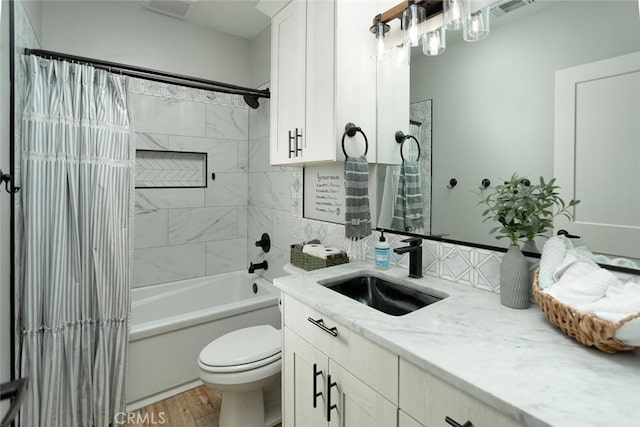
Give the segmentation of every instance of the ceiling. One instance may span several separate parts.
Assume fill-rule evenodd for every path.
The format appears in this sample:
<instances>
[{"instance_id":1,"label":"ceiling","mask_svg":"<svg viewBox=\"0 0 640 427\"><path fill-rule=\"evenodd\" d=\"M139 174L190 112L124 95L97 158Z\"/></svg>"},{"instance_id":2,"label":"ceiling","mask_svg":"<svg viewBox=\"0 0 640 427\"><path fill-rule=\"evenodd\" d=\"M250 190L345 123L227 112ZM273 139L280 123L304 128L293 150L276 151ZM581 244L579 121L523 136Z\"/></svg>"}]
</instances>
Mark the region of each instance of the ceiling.
<instances>
[{"instance_id":1,"label":"ceiling","mask_svg":"<svg viewBox=\"0 0 640 427\"><path fill-rule=\"evenodd\" d=\"M156 4L161 3L169 4L178 2L187 3L193 3L186 18L178 18L194 24L251 40L270 25L270 18L255 8L260 0L173 0L161 1L156 0ZM122 0L127 4L145 9L152 13L159 13L144 8L151 2L147 0Z\"/></svg>"}]
</instances>

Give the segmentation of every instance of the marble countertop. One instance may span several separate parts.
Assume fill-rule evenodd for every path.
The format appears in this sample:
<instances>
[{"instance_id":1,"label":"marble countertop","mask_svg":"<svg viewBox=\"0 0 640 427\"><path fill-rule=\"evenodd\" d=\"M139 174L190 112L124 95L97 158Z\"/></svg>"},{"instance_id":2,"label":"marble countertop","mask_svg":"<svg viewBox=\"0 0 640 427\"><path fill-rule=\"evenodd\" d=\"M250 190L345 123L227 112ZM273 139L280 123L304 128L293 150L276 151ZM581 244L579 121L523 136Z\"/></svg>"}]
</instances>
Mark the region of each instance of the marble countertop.
<instances>
[{"instance_id":1,"label":"marble countertop","mask_svg":"<svg viewBox=\"0 0 640 427\"><path fill-rule=\"evenodd\" d=\"M375 270L371 263L357 262L275 279L273 284L285 293L321 312L431 373L517 420L525 426L592 427L634 427L640 425L640 351L607 354L585 346L565 335L548 321L536 304L525 310L516 310L501 306L498 295L434 277L409 279L406 270L394 267L383 272ZM352 300L318 284L327 280L354 275L363 270L374 275L403 279L404 284L418 289L427 288L450 295L443 300L419 310L400 317L388 315Z\"/></svg>"}]
</instances>

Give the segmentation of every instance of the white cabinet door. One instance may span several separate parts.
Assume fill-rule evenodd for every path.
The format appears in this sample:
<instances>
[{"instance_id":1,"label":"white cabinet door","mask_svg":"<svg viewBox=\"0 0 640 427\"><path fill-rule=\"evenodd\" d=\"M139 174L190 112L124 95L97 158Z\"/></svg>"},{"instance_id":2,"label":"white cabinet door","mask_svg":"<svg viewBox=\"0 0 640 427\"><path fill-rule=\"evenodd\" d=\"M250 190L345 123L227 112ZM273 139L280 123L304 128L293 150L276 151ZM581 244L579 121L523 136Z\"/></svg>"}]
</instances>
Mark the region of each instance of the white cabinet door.
<instances>
[{"instance_id":1,"label":"white cabinet door","mask_svg":"<svg viewBox=\"0 0 640 427\"><path fill-rule=\"evenodd\" d=\"M283 425L287 427L326 427L326 386L328 375L328 357L285 326L284 330L283 361L283 393L284 397L283 406Z\"/></svg>"},{"instance_id":2,"label":"white cabinet door","mask_svg":"<svg viewBox=\"0 0 640 427\"><path fill-rule=\"evenodd\" d=\"M415 420L403 411L399 409L398 427L426 427Z\"/></svg>"},{"instance_id":3,"label":"white cabinet door","mask_svg":"<svg viewBox=\"0 0 640 427\"><path fill-rule=\"evenodd\" d=\"M272 19L272 46L271 57L272 77L271 88L272 96L271 105L270 154L271 164L289 164L301 161L295 157L300 155L301 151L296 151L296 147L302 149L302 137L306 132L304 128L305 122L305 84L306 20L306 2L302 0L293 0Z\"/></svg>"},{"instance_id":4,"label":"white cabinet door","mask_svg":"<svg viewBox=\"0 0 640 427\"><path fill-rule=\"evenodd\" d=\"M397 407L372 389L345 369L330 359L329 364L329 372L327 388L327 399L330 406L328 415L329 421L329 426L340 427L391 427L397 425Z\"/></svg>"},{"instance_id":5,"label":"white cabinet door","mask_svg":"<svg viewBox=\"0 0 640 427\"><path fill-rule=\"evenodd\" d=\"M640 258L640 192L637 187L640 177L640 60L640 52L591 63L556 72L554 174L561 188L561 195L565 201L575 198L581 201L575 209L575 219L572 223L561 217L554 223L556 230L564 228L572 234L582 236L579 243L588 245L593 251L614 255Z\"/></svg>"},{"instance_id":6,"label":"white cabinet door","mask_svg":"<svg viewBox=\"0 0 640 427\"><path fill-rule=\"evenodd\" d=\"M325 1L309 0L307 4L307 26L306 63L306 128L302 138L302 161L308 163L334 161L336 157L336 145L333 135L334 127L335 73L334 69L335 35L335 1Z\"/></svg>"}]
</instances>

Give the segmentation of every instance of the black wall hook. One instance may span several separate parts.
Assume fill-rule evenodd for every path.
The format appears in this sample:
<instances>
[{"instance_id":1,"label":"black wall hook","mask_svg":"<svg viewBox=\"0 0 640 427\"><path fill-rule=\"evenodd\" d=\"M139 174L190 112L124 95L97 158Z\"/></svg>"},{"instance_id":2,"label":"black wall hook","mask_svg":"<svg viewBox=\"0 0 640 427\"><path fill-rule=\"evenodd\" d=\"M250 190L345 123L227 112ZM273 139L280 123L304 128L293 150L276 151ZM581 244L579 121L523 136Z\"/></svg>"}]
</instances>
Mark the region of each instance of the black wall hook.
<instances>
[{"instance_id":1,"label":"black wall hook","mask_svg":"<svg viewBox=\"0 0 640 427\"><path fill-rule=\"evenodd\" d=\"M449 189L453 189L458 183L457 179L455 178L451 178L449 181L449 185L447 185L448 190Z\"/></svg>"},{"instance_id":2,"label":"black wall hook","mask_svg":"<svg viewBox=\"0 0 640 427\"><path fill-rule=\"evenodd\" d=\"M478 188L481 190L485 190L489 188L491 184L491 182L489 179L485 178L481 180L481 186Z\"/></svg>"},{"instance_id":3,"label":"black wall hook","mask_svg":"<svg viewBox=\"0 0 640 427\"><path fill-rule=\"evenodd\" d=\"M13 194L17 193L20 189L20 187L14 186L13 183L13 178L11 174L6 174L1 171L3 170L0 170L0 183L4 182L7 193Z\"/></svg>"}]
</instances>

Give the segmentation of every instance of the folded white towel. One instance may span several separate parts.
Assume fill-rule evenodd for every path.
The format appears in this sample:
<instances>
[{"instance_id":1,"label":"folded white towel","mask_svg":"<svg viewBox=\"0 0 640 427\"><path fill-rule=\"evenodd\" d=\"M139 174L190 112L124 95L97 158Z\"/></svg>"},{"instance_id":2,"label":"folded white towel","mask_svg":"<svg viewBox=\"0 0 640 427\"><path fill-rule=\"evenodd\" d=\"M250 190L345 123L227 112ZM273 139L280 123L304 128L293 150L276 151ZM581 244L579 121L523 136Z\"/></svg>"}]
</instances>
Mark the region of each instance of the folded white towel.
<instances>
[{"instance_id":1,"label":"folded white towel","mask_svg":"<svg viewBox=\"0 0 640 427\"><path fill-rule=\"evenodd\" d=\"M589 259L582 256L576 253L572 250L568 250L563 260L556 269L553 275L553 279L556 283L562 281L573 281L601 268L598 265Z\"/></svg>"},{"instance_id":2,"label":"folded white towel","mask_svg":"<svg viewBox=\"0 0 640 427\"><path fill-rule=\"evenodd\" d=\"M634 346L640 346L640 317L629 321L624 324L617 330L615 335L618 340L626 344Z\"/></svg>"},{"instance_id":3,"label":"folded white towel","mask_svg":"<svg viewBox=\"0 0 640 427\"><path fill-rule=\"evenodd\" d=\"M543 291L564 303L576 308L579 306L593 302L604 297L606 291L609 285L615 284L619 283L619 279L609 271L600 268L596 268L583 275L575 274L568 270L559 282L548 288ZM588 270L580 263L576 263L572 267L576 272L580 272Z\"/></svg>"},{"instance_id":4,"label":"folded white towel","mask_svg":"<svg viewBox=\"0 0 640 427\"><path fill-rule=\"evenodd\" d=\"M553 276L555 272L562 263L565 257L567 250L566 244L560 236L549 238L544 245L543 250L541 255L539 276L538 277L538 284L542 290L556 283Z\"/></svg>"},{"instance_id":5,"label":"folded white towel","mask_svg":"<svg viewBox=\"0 0 640 427\"><path fill-rule=\"evenodd\" d=\"M600 299L593 302L576 307L577 309L594 315L599 318L615 323L631 315L640 313L640 286L634 283L629 282L625 283L618 283L612 284L607 288L604 296Z\"/></svg>"}]
</instances>

